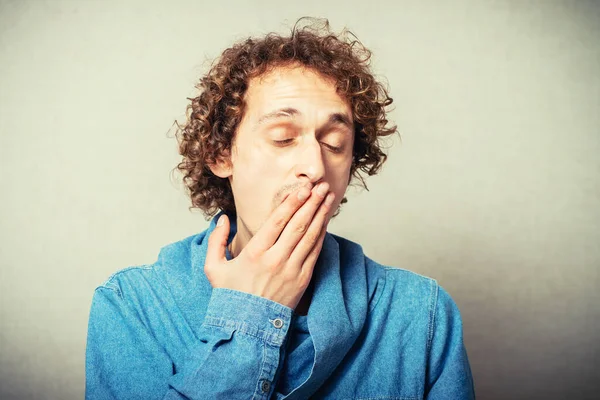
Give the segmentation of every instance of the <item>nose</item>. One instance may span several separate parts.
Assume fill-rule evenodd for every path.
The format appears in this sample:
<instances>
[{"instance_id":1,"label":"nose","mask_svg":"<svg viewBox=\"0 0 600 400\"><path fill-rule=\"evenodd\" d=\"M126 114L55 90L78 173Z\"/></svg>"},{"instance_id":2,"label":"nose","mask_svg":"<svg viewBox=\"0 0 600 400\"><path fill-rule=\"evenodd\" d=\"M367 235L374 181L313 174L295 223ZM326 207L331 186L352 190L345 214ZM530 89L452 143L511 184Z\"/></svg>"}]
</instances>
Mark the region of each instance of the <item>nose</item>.
<instances>
[{"instance_id":1,"label":"nose","mask_svg":"<svg viewBox=\"0 0 600 400\"><path fill-rule=\"evenodd\" d=\"M302 150L295 168L295 174L297 179L311 182L314 185L323 179L325 174L325 167L321 147L317 141L313 141L312 143L306 144Z\"/></svg>"}]
</instances>

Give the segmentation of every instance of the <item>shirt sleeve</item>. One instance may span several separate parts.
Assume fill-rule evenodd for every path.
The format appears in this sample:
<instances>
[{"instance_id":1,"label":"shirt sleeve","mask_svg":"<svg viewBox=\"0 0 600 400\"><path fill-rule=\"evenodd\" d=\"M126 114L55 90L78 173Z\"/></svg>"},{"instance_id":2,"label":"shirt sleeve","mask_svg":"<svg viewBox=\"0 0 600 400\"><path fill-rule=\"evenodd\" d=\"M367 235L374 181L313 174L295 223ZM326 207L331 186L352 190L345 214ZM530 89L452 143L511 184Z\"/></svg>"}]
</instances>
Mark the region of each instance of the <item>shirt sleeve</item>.
<instances>
[{"instance_id":1,"label":"shirt sleeve","mask_svg":"<svg viewBox=\"0 0 600 400\"><path fill-rule=\"evenodd\" d=\"M150 310L139 310L129 304L122 296L119 290L104 286L97 289L94 295L90 313L86 353L86 399L198 399L217 398L236 399L241 398L268 399L275 386L274 381L282 353L282 348L289 328L293 310L276 302L247 293L221 288L213 289L203 323L197 335L197 341L188 350L187 358L175 368L175 363L144 322L143 313Z\"/></svg>"},{"instance_id":2,"label":"shirt sleeve","mask_svg":"<svg viewBox=\"0 0 600 400\"><path fill-rule=\"evenodd\" d=\"M462 321L459 310L452 298L443 288L438 286L429 339L429 360L427 370L426 400L446 399L467 400L475 399L474 385L471 371L465 347L463 341L463 334Z\"/></svg>"}]
</instances>

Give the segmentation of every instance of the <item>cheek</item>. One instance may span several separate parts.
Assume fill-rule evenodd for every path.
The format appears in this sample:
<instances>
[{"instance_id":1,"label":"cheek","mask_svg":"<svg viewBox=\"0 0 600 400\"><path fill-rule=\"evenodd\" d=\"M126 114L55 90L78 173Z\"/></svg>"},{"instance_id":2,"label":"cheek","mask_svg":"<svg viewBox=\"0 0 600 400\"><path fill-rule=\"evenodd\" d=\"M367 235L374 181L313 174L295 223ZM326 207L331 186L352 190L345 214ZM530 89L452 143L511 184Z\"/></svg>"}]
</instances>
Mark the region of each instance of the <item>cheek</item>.
<instances>
[{"instance_id":1,"label":"cheek","mask_svg":"<svg viewBox=\"0 0 600 400\"><path fill-rule=\"evenodd\" d=\"M339 204L344 195L349 184L350 174L350 163L345 163L342 165L338 165L334 168L330 169L328 182L330 183L331 189L336 195L335 204Z\"/></svg>"},{"instance_id":2,"label":"cheek","mask_svg":"<svg viewBox=\"0 0 600 400\"><path fill-rule=\"evenodd\" d=\"M256 176L258 178L271 175L277 169L273 167L276 166L282 161L274 157L262 147L257 145L252 146L247 146L244 152L238 153L238 157L234 166L240 175L249 176Z\"/></svg>"},{"instance_id":3,"label":"cheek","mask_svg":"<svg viewBox=\"0 0 600 400\"><path fill-rule=\"evenodd\" d=\"M271 204L270 198L275 195L280 183L285 181L284 176L284 171L287 170L289 161L282 157L275 157L268 151L255 144L247 147L242 151L238 152L236 159L234 160L233 181L239 197L254 204Z\"/></svg>"},{"instance_id":4,"label":"cheek","mask_svg":"<svg viewBox=\"0 0 600 400\"><path fill-rule=\"evenodd\" d=\"M335 203L339 205L346 192L347 186L347 185L341 182L336 184L336 186L333 191L334 191L335 195Z\"/></svg>"}]
</instances>

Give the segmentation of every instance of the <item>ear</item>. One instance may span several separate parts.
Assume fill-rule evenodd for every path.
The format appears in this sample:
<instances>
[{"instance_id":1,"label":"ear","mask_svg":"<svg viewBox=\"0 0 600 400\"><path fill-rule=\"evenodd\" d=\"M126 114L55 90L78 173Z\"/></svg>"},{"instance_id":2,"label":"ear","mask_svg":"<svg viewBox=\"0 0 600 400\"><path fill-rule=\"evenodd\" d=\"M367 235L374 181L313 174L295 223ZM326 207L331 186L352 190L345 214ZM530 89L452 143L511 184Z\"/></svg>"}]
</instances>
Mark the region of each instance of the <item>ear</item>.
<instances>
[{"instance_id":1,"label":"ear","mask_svg":"<svg viewBox=\"0 0 600 400\"><path fill-rule=\"evenodd\" d=\"M217 158L215 164L209 164L210 170L217 176L221 178L229 178L232 174L233 167L228 153L227 155L222 155Z\"/></svg>"}]
</instances>

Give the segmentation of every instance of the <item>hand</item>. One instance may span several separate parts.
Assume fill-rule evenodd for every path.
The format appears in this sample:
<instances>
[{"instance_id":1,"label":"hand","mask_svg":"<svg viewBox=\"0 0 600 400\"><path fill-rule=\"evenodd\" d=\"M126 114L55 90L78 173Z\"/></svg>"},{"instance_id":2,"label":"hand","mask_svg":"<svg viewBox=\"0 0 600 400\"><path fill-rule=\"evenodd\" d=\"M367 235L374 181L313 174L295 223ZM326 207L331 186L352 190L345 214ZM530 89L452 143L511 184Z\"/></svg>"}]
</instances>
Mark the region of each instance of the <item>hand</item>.
<instances>
[{"instance_id":1,"label":"hand","mask_svg":"<svg viewBox=\"0 0 600 400\"><path fill-rule=\"evenodd\" d=\"M335 196L332 192L328 192L329 186L325 181L312 188L304 186L293 192L276 208L265 223L236 258L228 261L225 255L225 250L230 229L230 224L227 216L222 214L216 227L210 235L204 271L213 288L229 288L263 297L295 309L303 295L311 280L315 263L321 250L329 219L328 214Z\"/></svg>"}]
</instances>

